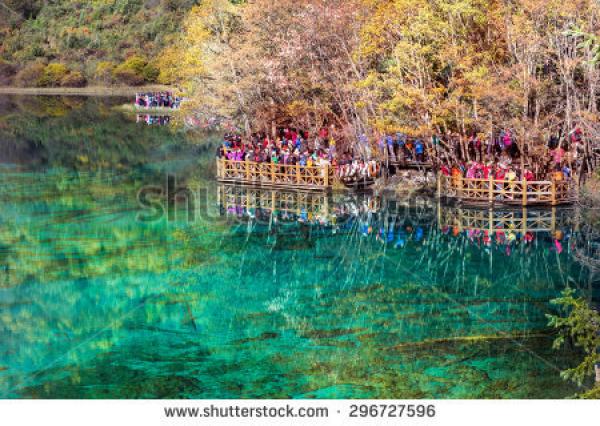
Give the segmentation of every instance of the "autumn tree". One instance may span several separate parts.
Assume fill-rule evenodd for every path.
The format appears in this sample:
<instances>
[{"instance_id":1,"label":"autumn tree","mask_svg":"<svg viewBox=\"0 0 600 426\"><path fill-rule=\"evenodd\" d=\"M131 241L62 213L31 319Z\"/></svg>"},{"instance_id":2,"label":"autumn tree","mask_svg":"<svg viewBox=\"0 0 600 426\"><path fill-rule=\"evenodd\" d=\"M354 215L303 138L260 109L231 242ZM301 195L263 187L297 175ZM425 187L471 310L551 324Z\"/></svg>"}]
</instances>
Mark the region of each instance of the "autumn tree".
<instances>
[{"instance_id":1,"label":"autumn tree","mask_svg":"<svg viewBox=\"0 0 600 426\"><path fill-rule=\"evenodd\" d=\"M246 131L259 130L270 132L277 125L292 125L313 130L332 125L343 139L354 144L363 133L373 138L385 133L400 131L416 136L443 135L458 141L459 153L446 148L444 156L467 158L466 139L477 132L486 140L508 128L515 135L522 162L531 163L547 157L547 141L550 134L566 135L577 125L590 135L597 130L598 114L598 51L593 41L599 29L598 18L600 6L592 0L559 1L527 0L332 0L260 0L248 1L209 0L193 8L186 21L183 35L165 55L161 76L166 81L180 81L189 83L199 108L236 119Z\"/></svg>"}]
</instances>

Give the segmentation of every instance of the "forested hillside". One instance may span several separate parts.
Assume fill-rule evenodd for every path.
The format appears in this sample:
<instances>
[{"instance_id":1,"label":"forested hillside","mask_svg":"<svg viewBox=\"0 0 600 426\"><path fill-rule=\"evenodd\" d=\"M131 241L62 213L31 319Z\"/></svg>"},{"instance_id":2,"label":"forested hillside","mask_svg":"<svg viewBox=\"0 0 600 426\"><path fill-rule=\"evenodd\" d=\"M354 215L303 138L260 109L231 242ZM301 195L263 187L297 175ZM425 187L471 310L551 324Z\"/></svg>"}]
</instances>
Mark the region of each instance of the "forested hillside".
<instances>
[{"instance_id":1,"label":"forested hillside","mask_svg":"<svg viewBox=\"0 0 600 426\"><path fill-rule=\"evenodd\" d=\"M123 84L134 85L160 81L161 56L159 52L173 40L173 35L179 31L184 16L197 1L190 0L6 0L0 3L0 85L43 86L80 86L88 84Z\"/></svg>"},{"instance_id":2,"label":"forested hillside","mask_svg":"<svg viewBox=\"0 0 600 426\"><path fill-rule=\"evenodd\" d=\"M187 82L191 81L200 104L236 118L248 129L269 130L274 123L286 123L314 130L333 123L343 140L357 141L363 133L369 136L390 132L403 132L415 135L454 135L463 141L475 133L489 135L509 127L523 153L530 143L529 155L538 155L534 146L545 147L549 135L565 135L577 128L595 139L599 135L598 118L600 73L597 38L600 33L600 4L594 0L258 0L238 4L225 0L205 0L188 14L177 47L177 61L167 59L166 64Z\"/></svg>"},{"instance_id":3,"label":"forested hillside","mask_svg":"<svg viewBox=\"0 0 600 426\"><path fill-rule=\"evenodd\" d=\"M421 135L456 133L463 140L476 133L487 135L509 127L519 144L546 140L550 134L567 134L577 127L589 136L600 136L598 121L600 73L599 66L600 4L595 0L228 0L9 0L1 11L0 83L25 86L73 86L89 84L139 84L157 82L179 85L196 101L192 106L209 114L231 117L247 129L266 129L285 123L313 130L333 124L343 140L356 141L362 133L371 136L389 131Z\"/></svg>"}]
</instances>

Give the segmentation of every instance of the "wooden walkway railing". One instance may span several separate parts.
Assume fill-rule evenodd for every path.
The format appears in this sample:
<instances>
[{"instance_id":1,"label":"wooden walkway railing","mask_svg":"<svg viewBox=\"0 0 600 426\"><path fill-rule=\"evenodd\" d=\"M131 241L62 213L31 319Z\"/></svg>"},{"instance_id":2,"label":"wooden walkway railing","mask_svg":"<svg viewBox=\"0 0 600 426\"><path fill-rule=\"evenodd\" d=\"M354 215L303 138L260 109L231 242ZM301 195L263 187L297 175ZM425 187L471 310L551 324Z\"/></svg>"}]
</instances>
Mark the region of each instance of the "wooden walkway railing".
<instances>
[{"instance_id":1,"label":"wooden walkway railing","mask_svg":"<svg viewBox=\"0 0 600 426\"><path fill-rule=\"evenodd\" d=\"M224 184L219 186L218 191L218 199L219 205L227 211L237 212L241 209L264 209L283 214L299 216L305 213L309 218L318 217L329 217L331 213L329 206L329 197L327 193L321 192L282 191L274 189L264 189L248 187L242 187Z\"/></svg>"},{"instance_id":2,"label":"wooden walkway railing","mask_svg":"<svg viewBox=\"0 0 600 426\"><path fill-rule=\"evenodd\" d=\"M446 176L439 173L438 178L438 186L437 191L440 198L446 197L453 198L469 203L485 203L492 204L497 203L527 206L532 205L548 205L552 206L571 203L577 200L577 184L575 179L554 181L512 181L488 179L470 179L459 176Z\"/></svg>"},{"instance_id":3,"label":"wooden walkway railing","mask_svg":"<svg viewBox=\"0 0 600 426\"><path fill-rule=\"evenodd\" d=\"M222 182L290 188L307 189L327 189L331 188L334 178L334 169L330 166L311 166L289 165L266 163L260 163L248 161L237 161L222 159L217 159L217 179Z\"/></svg>"},{"instance_id":4,"label":"wooden walkway railing","mask_svg":"<svg viewBox=\"0 0 600 426\"><path fill-rule=\"evenodd\" d=\"M466 208L451 208L440 206L438 210L438 222L440 227L457 227L460 232L466 230L470 231L507 232L520 232L524 234L528 232L536 233L541 232L553 232L557 230L577 227L575 210L573 208L529 209L525 208L505 210Z\"/></svg>"}]
</instances>

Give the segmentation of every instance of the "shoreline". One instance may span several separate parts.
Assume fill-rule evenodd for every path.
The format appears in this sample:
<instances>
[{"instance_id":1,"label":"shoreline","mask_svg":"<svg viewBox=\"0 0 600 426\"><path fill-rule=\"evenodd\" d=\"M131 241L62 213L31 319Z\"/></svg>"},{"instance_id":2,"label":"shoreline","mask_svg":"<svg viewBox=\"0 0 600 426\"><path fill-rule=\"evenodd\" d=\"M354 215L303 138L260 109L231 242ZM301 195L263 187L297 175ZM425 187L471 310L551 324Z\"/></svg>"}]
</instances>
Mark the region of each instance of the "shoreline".
<instances>
[{"instance_id":1,"label":"shoreline","mask_svg":"<svg viewBox=\"0 0 600 426\"><path fill-rule=\"evenodd\" d=\"M172 87L161 85L145 85L143 86L90 86L78 88L61 87L49 88L25 87L0 86L0 94L15 95L46 95L53 96L59 95L66 96L134 96L137 92L152 91L176 91Z\"/></svg>"}]
</instances>

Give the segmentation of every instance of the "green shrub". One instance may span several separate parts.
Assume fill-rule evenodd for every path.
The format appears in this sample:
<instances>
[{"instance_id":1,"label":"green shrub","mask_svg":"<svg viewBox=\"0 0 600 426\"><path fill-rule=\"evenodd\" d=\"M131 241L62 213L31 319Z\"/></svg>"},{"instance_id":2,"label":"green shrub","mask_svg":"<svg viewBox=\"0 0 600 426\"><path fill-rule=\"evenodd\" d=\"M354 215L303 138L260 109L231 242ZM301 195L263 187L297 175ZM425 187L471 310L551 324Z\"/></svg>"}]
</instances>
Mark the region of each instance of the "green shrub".
<instances>
[{"instance_id":1,"label":"green shrub","mask_svg":"<svg viewBox=\"0 0 600 426\"><path fill-rule=\"evenodd\" d=\"M116 67L113 72L114 77L120 82L129 85L138 85L143 84L146 79L145 71L148 64L146 60L139 56L132 56L124 62Z\"/></svg>"},{"instance_id":2,"label":"green shrub","mask_svg":"<svg viewBox=\"0 0 600 426\"><path fill-rule=\"evenodd\" d=\"M37 86L42 87L53 87L60 86L62 79L70 72L67 66L61 63L51 63L46 66L42 75L37 82Z\"/></svg>"},{"instance_id":3,"label":"green shrub","mask_svg":"<svg viewBox=\"0 0 600 426\"><path fill-rule=\"evenodd\" d=\"M12 83L13 78L17 71L16 66L6 61L0 60L0 85L8 85Z\"/></svg>"},{"instance_id":4,"label":"green shrub","mask_svg":"<svg viewBox=\"0 0 600 426\"><path fill-rule=\"evenodd\" d=\"M123 70L115 71L114 75L117 80L122 84L134 86L143 84L144 80L143 76L136 74L133 70Z\"/></svg>"},{"instance_id":5,"label":"green shrub","mask_svg":"<svg viewBox=\"0 0 600 426\"><path fill-rule=\"evenodd\" d=\"M143 4L143 0L116 0L114 7L114 11L121 15L128 16L133 15L141 8Z\"/></svg>"},{"instance_id":6,"label":"green shrub","mask_svg":"<svg viewBox=\"0 0 600 426\"><path fill-rule=\"evenodd\" d=\"M64 44L66 49L79 49L87 47L90 45L92 40L89 38L79 34L70 34L65 40Z\"/></svg>"},{"instance_id":7,"label":"green shrub","mask_svg":"<svg viewBox=\"0 0 600 426\"><path fill-rule=\"evenodd\" d=\"M61 79L60 85L64 87L84 87L87 83L85 78L80 71L73 71L66 75Z\"/></svg>"},{"instance_id":8,"label":"green shrub","mask_svg":"<svg viewBox=\"0 0 600 426\"><path fill-rule=\"evenodd\" d=\"M159 69L149 62L144 68L142 74L146 82L152 83L156 82L158 77L160 73Z\"/></svg>"},{"instance_id":9,"label":"green shrub","mask_svg":"<svg viewBox=\"0 0 600 426\"><path fill-rule=\"evenodd\" d=\"M46 56L46 53L43 47L39 45L34 45L35 42L31 42L31 45L24 47L17 45L11 45L10 42L7 46L8 49L12 49L17 48L17 50L13 54L11 58L17 61L23 63L23 62L38 61Z\"/></svg>"},{"instance_id":10,"label":"green shrub","mask_svg":"<svg viewBox=\"0 0 600 426\"><path fill-rule=\"evenodd\" d=\"M45 55L45 51L43 47L38 45L39 46L33 46L30 51L32 56L35 57L44 57Z\"/></svg>"},{"instance_id":11,"label":"green shrub","mask_svg":"<svg viewBox=\"0 0 600 426\"><path fill-rule=\"evenodd\" d=\"M134 55L125 60L122 64L118 66L116 70L121 69L126 69L131 70L141 75L143 71L147 64L147 60L140 56Z\"/></svg>"},{"instance_id":12,"label":"green shrub","mask_svg":"<svg viewBox=\"0 0 600 426\"><path fill-rule=\"evenodd\" d=\"M40 79L44 74L46 67L44 63L40 62L33 62L28 64L17 73L14 79L14 84L23 87L33 87L37 86Z\"/></svg>"},{"instance_id":13,"label":"green shrub","mask_svg":"<svg viewBox=\"0 0 600 426\"><path fill-rule=\"evenodd\" d=\"M112 62L106 61L102 61L97 63L94 73L94 79L99 82L103 84L108 85L113 83L113 72L116 66Z\"/></svg>"},{"instance_id":14,"label":"green shrub","mask_svg":"<svg viewBox=\"0 0 600 426\"><path fill-rule=\"evenodd\" d=\"M4 25L4 16L0 16L0 43L1 57L16 66L18 70L33 62L58 62L66 64L70 69L79 69L89 82L93 81L108 85L116 83L137 84L157 81L159 64L154 60L170 42L181 29L181 24L186 14L200 0L97 0L85 2L78 0L6 0L9 7L18 12L5 14L9 21ZM37 70L39 74L39 65L23 71L20 83L32 86L36 84L32 79L28 72ZM113 65L97 72L94 61L111 61ZM45 77L40 84L47 85L61 84ZM15 84L13 75L10 79L13 83L2 83L10 80L5 76L0 76L0 84ZM152 58L155 66L148 66L148 58ZM124 65L115 71L115 65ZM133 55L129 60L120 61ZM85 69L80 65L85 61Z\"/></svg>"}]
</instances>

